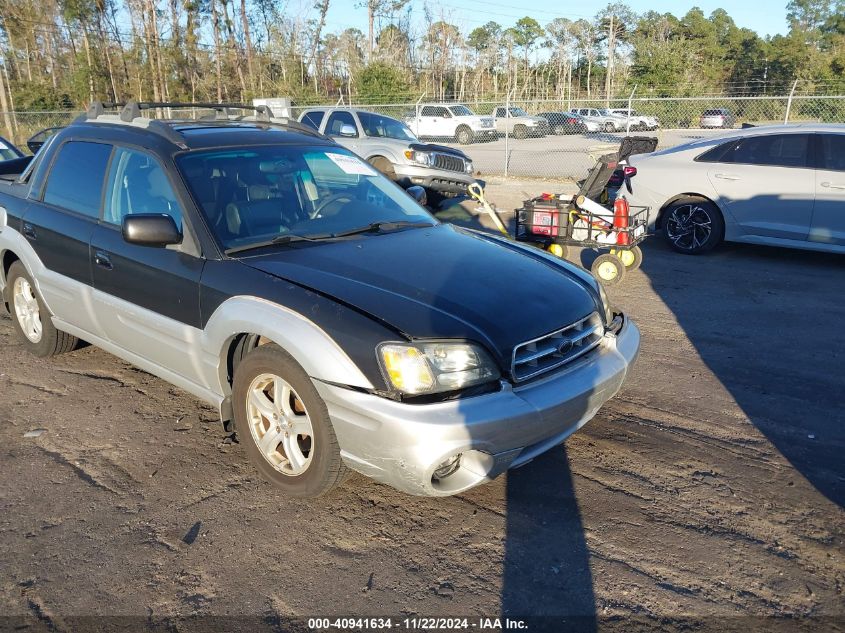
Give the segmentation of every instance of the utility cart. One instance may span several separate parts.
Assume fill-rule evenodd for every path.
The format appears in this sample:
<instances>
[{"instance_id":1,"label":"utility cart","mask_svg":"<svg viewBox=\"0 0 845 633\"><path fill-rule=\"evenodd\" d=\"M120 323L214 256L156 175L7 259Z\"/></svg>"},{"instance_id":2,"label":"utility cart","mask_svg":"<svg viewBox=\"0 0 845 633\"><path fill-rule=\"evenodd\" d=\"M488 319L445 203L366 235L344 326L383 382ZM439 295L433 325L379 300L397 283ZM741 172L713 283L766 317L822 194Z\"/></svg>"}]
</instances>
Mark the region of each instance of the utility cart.
<instances>
[{"instance_id":1,"label":"utility cart","mask_svg":"<svg viewBox=\"0 0 845 633\"><path fill-rule=\"evenodd\" d=\"M611 285L621 282L627 270L635 270L642 263L642 253L639 244L647 237L649 207L630 207L625 197L618 197L611 203L608 198L608 185L614 187L627 186L633 173L626 163L631 154L653 152L658 139L643 137L625 137L618 152L601 156L581 185L578 193L570 198L555 194L545 194L524 202L522 208L516 210L516 240L534 243L561 258L567 257L569 244L608 252L598 254L591 267L591 272L602 284Z\"/></svg>"}]
</instances>

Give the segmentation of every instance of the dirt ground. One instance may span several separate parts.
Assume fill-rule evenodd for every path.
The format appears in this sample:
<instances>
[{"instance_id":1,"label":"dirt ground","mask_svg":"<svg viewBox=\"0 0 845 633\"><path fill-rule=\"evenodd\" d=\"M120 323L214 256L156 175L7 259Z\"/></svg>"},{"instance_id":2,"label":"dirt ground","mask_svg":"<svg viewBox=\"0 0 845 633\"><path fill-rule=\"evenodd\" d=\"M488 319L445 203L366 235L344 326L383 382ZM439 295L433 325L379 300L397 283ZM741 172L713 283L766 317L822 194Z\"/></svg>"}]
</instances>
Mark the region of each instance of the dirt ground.
<instances>
[{"instance_id":1,"label":"dirt ground","mask_svg":"<svg viewBox=\"0 0 845 633\"><path fill-rule=\"evenodd\" d=\"M468 616L477 629L480 617L524 618L530 631L650 631L845 630L843 519L845 499L845 258L732 244L703 257L680 257L653 238L646 242L644 266L609 292L613 302L636 320L643 332L641 356L624 389L565 445L487 485L448 499L412 498L357 475L330 496L308 502L285 498L259 478L239 445L226 438L212 410L185 393L91 346L49 361L28 357L14 336L8 316L0 318L0 611L0 629L74 631L107 625L117 630L308 630L307 616L340 616ZM502 202L521 192L498 192Z\"/></svg>"}]
</instances>

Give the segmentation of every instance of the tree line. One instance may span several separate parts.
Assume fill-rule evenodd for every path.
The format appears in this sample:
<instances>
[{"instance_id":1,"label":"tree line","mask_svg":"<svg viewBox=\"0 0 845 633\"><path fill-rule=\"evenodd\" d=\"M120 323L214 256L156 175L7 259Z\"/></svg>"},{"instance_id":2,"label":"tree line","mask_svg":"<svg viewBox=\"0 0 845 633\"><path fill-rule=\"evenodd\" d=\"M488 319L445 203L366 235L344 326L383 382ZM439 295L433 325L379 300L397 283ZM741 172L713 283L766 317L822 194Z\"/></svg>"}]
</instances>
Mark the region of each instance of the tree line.
<instances>
[{"instance_id":1,"label":"tree line","mask_svg":"<svg viewBox=\"0 0 845 633\"><path fill-rule=\"evenodd\" d=\"M329 30L326 19L332 0L317 0L300 14L273 0L0 0L0 111L76 109L95 99L118 102L130 99L150 101L247 101L260 96L291 96L295 102L399 103L419 98L477 101L509 95L513 98L608 99L626 94L636 85L639 95L680 96L703 94L782 94L796 78L811 90L842 89L845 76L845 0L788 0L788 33L764 38L751 29L738 27L725 9L706 15L696 7L682 16L650 11L638 14L623 2L612 2L591 19L558 17L545 24L526 16L508 26L492 21L476 28L461 30L447 9L427 4L411 5L408 0L357 0L356 9L367 15L367 33L355 28Z\"/></svg>"}]
</instances>

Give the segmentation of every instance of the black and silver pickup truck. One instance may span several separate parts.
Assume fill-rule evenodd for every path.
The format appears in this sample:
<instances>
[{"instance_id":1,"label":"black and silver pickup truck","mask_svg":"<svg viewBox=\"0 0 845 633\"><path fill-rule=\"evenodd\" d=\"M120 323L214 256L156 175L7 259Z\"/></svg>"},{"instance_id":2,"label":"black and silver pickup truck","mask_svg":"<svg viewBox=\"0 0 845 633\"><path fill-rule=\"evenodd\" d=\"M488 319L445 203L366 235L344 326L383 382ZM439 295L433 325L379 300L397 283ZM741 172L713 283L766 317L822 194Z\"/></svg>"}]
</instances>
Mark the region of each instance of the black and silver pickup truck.
<instances>
[{"instance_id":1,"label":"black and silver pickup truck","mask_svg":"<svg viewBox=\"0 0 845 633\"><path fill-rule=\"evenodd\" d=\"M599 284L585 271L533 248L493 236L440 223L397 186L352 153L303 125L273 123L265 110L237 120L158 120L142 117L142 105L130 102L118 113L106 113L100 103L48 140L21 174L0 179L0 286L3 302L25 347L40 357L71 351L82 338L216 406L225 425L233 425L247 454L265 477L291 495L314 496L333 488L350 468L415 495L449 495L473 487L554 447L589 420L621 386L638 352L640 336L634 323L611 308Z\"/></svg>"}]
</instances>

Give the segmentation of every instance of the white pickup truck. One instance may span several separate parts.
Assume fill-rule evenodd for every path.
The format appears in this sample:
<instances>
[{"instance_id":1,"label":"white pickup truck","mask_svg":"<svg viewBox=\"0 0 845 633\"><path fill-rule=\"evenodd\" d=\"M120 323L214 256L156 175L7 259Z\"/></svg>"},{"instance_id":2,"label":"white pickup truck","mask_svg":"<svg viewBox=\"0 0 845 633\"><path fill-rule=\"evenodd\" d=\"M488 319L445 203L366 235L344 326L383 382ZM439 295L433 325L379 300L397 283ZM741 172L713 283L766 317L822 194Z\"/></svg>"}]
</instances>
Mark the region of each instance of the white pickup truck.
<instances>
[{"instance_id":1,"label":"white pickup truck","mask_svg":"<svg viewBox=\"0 0 845 633\"><path fill-rule=\"evenodd\" d=\"M497 138L497 132L492 117L475 115L467 106L460 104L419 104L416 109L405 118L405 122L416 135L421 138L452 139L461 144L469 144L479 140L492 140Z\"/></svg>"},{"instance_id":2,"label":"white pickup truck","mask_svg":"<svg viewBox=\"0 0 845 633\"><path fill-rule=\"evenodd\" d=\"M530 115L521 108L513 106L508 107L502 106L496 106L493 111L496 131L500 134L508 134L517 139L523 139L529 136L536 137L546 136L550 131L549 121L544 118Z\"/></svg>"}]
</instances>

